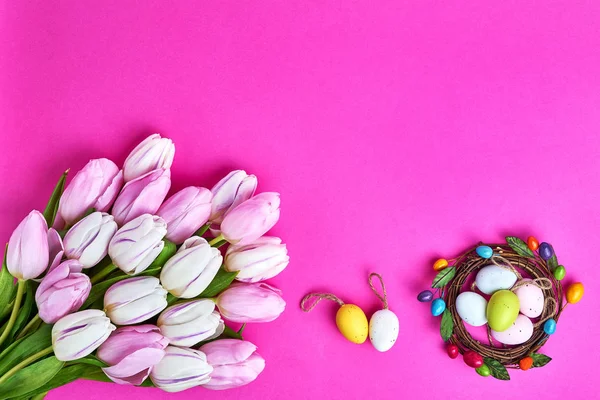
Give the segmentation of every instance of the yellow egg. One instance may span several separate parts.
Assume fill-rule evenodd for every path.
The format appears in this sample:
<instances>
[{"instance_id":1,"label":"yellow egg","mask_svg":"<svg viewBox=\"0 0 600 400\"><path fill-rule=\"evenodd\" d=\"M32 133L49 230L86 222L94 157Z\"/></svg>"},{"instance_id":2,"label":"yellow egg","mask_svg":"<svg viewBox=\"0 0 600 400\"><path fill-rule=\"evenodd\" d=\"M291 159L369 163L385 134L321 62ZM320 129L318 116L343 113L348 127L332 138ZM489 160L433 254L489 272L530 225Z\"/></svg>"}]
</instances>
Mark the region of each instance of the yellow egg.
<instances>
[{"instance_id":1,"label":"yellow egg","mask_svg":"<svg viewBox=\"0 0 600 400\"><path fill-rule=\"evenodd\" d=\"M338 311L336 315L336 323L339 330L345 338L354 343L360 344L365 342L368 335L368 322L365 313L358 306L351 304L344 304Z\"/></svg>"},{"instance_id":2,"label":"yellow egg","mask_svg":"<svg viewBox=\"0 0 600 400\"><path fill-rule=\"evenodd\" d=\"M440 271L445 268L448 267L448 262L447 260L442 258L435 261L435 262L433 265L433 269L436 271Z\"/></svg>"},{"instance_id":3,"label":"yellow egg","mask_svg":"<svg viewBox=\"0 0 600 400\"><path fill-rule=\"evenodd\" d=\"M568 303L575 304L579 302L583 296L584 292L584 289L583 284L578 282L579 283L574 283L570 285L567 289L566 294L566 298Z\"/></svg>"}]
</instances>

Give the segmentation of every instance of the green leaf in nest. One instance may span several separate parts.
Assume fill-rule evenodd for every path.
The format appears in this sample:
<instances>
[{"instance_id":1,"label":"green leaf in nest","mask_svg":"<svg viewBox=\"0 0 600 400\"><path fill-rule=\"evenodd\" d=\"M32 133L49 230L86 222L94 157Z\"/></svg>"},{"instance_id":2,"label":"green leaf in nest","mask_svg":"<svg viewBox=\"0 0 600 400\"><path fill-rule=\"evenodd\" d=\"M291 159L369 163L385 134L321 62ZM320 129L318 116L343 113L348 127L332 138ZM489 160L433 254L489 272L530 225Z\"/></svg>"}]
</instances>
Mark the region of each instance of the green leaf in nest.
<instances>
[{"instance_id":1,"label":"green leaf in nest","mask_svg":"<svg viewBox=\"0 0 600 400\"><path fill-rule=\"evenodd\" d=\"M555 272L553 271L558 267L558 263L557 258L555 254L553 254L553 256L549 259L547 261L547 265L551 272Z\"/></svg>"},{"instance_id":2,"label":"green leaf in nest","mask_svg":"<svg viewBox=\"0 0 600 400\"><path fill-rule=\"evenodd\" d=\"M542 367L547 364L553 359L541 353L534 353L530 355L532 357L534 361L533 363L533 367Z\"/></svg>"},{"instance_id":3,"label":"green leaf in nest","mask_svg":"<svg viewBox=\"0 0 600 400\"><path fill-rule=\"evenodd\" d=\"M448 267L439 272L434 279L431 287L434 288L441 288L448 284L451 279L455 276L456 272L456 268L454 267Z\"/></svg>"},{"instance_id":4,"label":"green leaf in nest","mask_svg":"<svg viewBox=\"0 0 600 400\"><path fill-rule=\"evenodd\" d=\"M443 314L442 317L441 321L440 332L441 336L444 341L448 341L452 335L454 326L452 315L448 309L446 309Z\"/></svg>"},{"instance_id":5,"label":"green leaf in nest","mask_svg":"<svg viewBox=\"0 0 600 400\"><path fill-rule=\"evenodd\" d=\"M502 380L511 380L507 370L504 365L503 365L498 361L488 357L484 357L484 362L489 368L492 376L497 379Z\"/></svg>"},{"instance_id":6,"label":"green leaf in nest","mask_svg":"<svg viewBox=\"0 0 600 400\"><path fill-rule=\"evenodd\" d=\"M529 248L525 242L519 238L511 236L506 236L506 240L510 247L518 254L522 256L527 257L534 258L535 256L533 252Z\"/></svg>"}]
</instances>

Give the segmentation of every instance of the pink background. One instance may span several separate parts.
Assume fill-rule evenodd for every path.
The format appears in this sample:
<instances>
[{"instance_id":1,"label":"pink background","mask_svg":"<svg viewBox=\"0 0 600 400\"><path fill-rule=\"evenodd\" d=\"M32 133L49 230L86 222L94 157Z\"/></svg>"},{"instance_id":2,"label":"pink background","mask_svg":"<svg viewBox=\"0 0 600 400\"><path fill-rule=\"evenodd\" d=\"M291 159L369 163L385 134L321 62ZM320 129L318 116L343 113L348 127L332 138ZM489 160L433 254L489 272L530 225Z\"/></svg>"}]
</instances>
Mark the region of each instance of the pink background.
<instances>
[{"instance_id":1,"label":"pink background","mask_svg":"<svg viewBox=\"0 0 600 400\"><path fill-rule=\"evenodd\" d=\"M600 328L597 312L600 179L600 76L600 4L596 1L357 1L239 1L199 2L101 1L62 2L1 0L0 5L0 166L2 187L0 240L7 240L13 228L30 209L43 206L57 177L67 166L77 170L90 158L107 156L120 163L135 143L156 130L175 140L174 190L194 183L210 187L231 168L243 168L259 176L259 189L282 192L282 219L273 231L287 241L293 262L274 282L284 290L288 310L275 323L248 326L246 337L258 345L268 367L254 384L237 390L215 393L199 389L177 394L97 383L76 383L52 392L47 399L194 399L212 399L487 398L596 398L598 349L594 342ZM432 280L431 262L440 255L450 257L477 241L498 241L506 234L537 237L553 243L571 281L584 281L587 291L582 303L568 308L544 351L555 360L543 369L511 373L511 383L481 378L459 360L451 360L443 353L437 320L414 297ZM335 305L323 303L308 315L300 312L299 301L308 291L327 290L361 306L369 315L380 306L366 284L369 271L382 272L388 286L390 304L401 320L399 343L389 352L381 355L367 343L359 347L344 340L334 326Z\"/></svg>"}]
</instances>

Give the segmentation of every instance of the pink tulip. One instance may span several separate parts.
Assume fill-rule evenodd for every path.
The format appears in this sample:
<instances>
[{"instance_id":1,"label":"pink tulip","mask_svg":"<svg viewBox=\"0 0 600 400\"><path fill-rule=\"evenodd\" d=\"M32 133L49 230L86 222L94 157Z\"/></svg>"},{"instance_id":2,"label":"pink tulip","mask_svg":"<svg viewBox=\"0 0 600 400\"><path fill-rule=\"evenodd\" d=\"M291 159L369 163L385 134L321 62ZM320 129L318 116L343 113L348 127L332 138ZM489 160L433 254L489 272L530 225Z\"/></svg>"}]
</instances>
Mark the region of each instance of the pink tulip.
<instances>
[{"instance_id":1,"label":"pink tulip","mask_svg":"<svg viewBox=\"0 0 600 400\"><path fill-rule=\"evenodd\" d=\"M239 205L227 214L221 225L221 232L223 236L229 243L242 245L251 243L258 239L271 229L279 219L280 213L280 193L266 192L257 195Z\"/></svg>"},{"instance_id":2,"label":"pink tulip","mask_svg":"<svg viewBox=\"0 0 600 400\"><path fill-rule=\"evenodd\" d=\"M64 247L62 239L59 233L54 228L50 228L48 231L49 260L50 264L48 270L50 272L59 265L61 261L64 254Z\"/></svg>"},{"instance_id":3,"label":"pink tulip","mask_svg":"<svg viewBox=\"0 0 600 400\"><path fill-rule=\"evenodd\" d=\"M167 194L171 185L170 174L170 170L166 169L157 169L126 183L115 202L112 211L115 220L120 226L143 214L155 214L161 205Z\"/></svg>"},{"instance_id":4,"label":"pink tulip","mask_svg":"<svg viewBox=\"0 0 600 400\"><path fill-rule=\"evenodd\" d=\"M253 344L249 342L235 339L222 339L205 344L198 349L205 353L207 358L207 362L214 368L210 375L211 380L202 387L213 390L220 390L229 389L245 385L255 380L260 373L264 370L265 365L265 361L256 351L257 347Z\"/></svg>"},{"instance_id":5,"label":"pink tulip","mask_svg":"<svg viewBox=\"0 0 600 400\"><path fill-rule=\"evenodd\" d=\"M160 169L170 169L174 158L175 147L172 141L166 138L161 138L160 134L156 133L151 135L135 147L124 162L124 181L128 182L145 174L153 170Z\"/></svg>"},{"instance_id":6,"label":"pink tulip","mask_svg":"<svg viewBox=\"0 0 600 400\"><path fill-rule=\"evenodd\" d=\"M86 300L91 290L91 285L89 277L81 272L84 267L76 260L69 260L60 264L46 275L37 289L35 296L40 318L46 323L51 324L68 314L78 310Z\"/></svg>"},{"instance_id":7,"label":"pink tulip","mask_svg":"<svg viewBox=\"0 0 600 400\"><path fill-rule=\"evenodd\" d=\"M42 214L38 211L34 210L20 223L12 234L10 238L6 257L7 261L7 267L11 275L16 278L22 280L27 280L37 278L47 269L49 262L48 229L47 224Z\"/></svg>"},{"instance_id":8,"label":"pink tulip","mask_svg":"<svg viewBox=\"0 0 600 400\"><path fill-rule=\"evenodd\" d=\"M57 219L54 225L57 229L61 229L63 224L71 225L84 216L87 211L93 208L97 211L105 212L109 210L121 188L123 183L123 174L113 162L107 159L103 158L91 160L79 171L67 186L60 200Z\"/></svg>"},{"instance_id":9,"label":"pink tulip","mask_svg":"<svg viewBox=\"0 0 600 400\"><path fill-rule=\"evenodd\" d=\"M281 296L281 291L265 283L256 283L252 284L240 283L234 283L217 297L216 303L223 318L235 322L245 323L258 322L269 322L274 320L284 311L286 303Z\"/></svg>"},{"instance_id":10,"label":"pink tulip","mask_svg":"<svg viewBox=\"0 0 600 400\"><path fill-rule=\"evenodd\" d=\"M165 355L165 349L170 341L160 333L159 328L153 325L139 325L119 328L100 346L97 352L97 357L110 366L102 369L108 377L116 383L121 384L140 385L149 375L153 366L159 363Z\"/></svg>"},{"instance_id":11,"label":"pink tulip","mask_svg":"<svg viewBox=\"0 0 600 400\"><path fill-rule=\"evenodd\" d=\"M177 244L183 243L186 239L190 237L203 225L207 222L210 214L211 208L212 193L207 189L199 187L187 187L175 194L165 201L156 214L163 218L167 223L167 239Z\"/></svg>"},{"instance_id":12,"label":"pink tulip","mask_svg":"<svg viewBox=\"0 0 600 400\"><path fill-rule=\"evenodd\" d=\"M257 178L253 175L248 175L244 170L236 170L231 172L214 186L211 191L213 194L212 208L210 218L211 223L218 225L222 222L225 215L231 210L254 195L257 185Z\"/></svg>"}]
</instances>

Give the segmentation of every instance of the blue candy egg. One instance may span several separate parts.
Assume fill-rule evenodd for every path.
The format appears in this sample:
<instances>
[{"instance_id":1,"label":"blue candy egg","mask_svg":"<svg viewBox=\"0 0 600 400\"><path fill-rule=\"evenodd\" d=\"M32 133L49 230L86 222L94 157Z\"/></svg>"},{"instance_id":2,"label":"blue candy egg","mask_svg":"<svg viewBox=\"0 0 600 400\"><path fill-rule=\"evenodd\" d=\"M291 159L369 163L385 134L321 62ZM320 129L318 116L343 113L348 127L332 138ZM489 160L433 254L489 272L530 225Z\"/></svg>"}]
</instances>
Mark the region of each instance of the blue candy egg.
<instances>
[{"instance_id":1,"label":"blue candy egg","mask_svg":"<svg viewBox=\"0 0 600 400\"><path fill-rule=\"evenodd\" d=\"M431 312L433 316L438 316L442 314L445 310L446 308L446 304L444 300L440 298L434 299L431 305Z\"/></svg>"},{"instance_id":2,"label":"blue candy egg","mask_svg":"<svg viewBox=\"0 0 600 400\"><path fill-rule=\"evenodd\" d=\"M550 319L545 322L543 326L543 329L546 334L551 335L555 333L556 329L556 322L554 319Z\"/></svg>"},{"instance_id":3,"label":"blue candy egg","mask_svg":"<svg viewBox=\"0 0 600 400\"><path fill-rule=\"evenodd\" d=\"M433 297L433 293L429 290L424 290L418 294L417 298L419 302L427 302L431 301Z\"/></svg>"},{"instance_id":4,"label":"blue candy egg","mask_svg":"<svg viewBox=\"0 0 600 400\"><path fill-rule=\"evenodd\" d=\"M554 255L554 252L552 247L549 243L543 242L538 247L539 254L542 259L547 261L549 259Z\"/></svg>"},{"instance_id":5,"label":"blue candy egg","mask_svg":"<svg viewBox=\"0 0 600 400\"><path fill-rule=\"evenodd\" d=\"M481 257L487 259L491 258L493 254L493 252L492 248L488 246L482 245L483 246L478 246L476 249L476 253Z\"/></svg>"}]
</instances>

